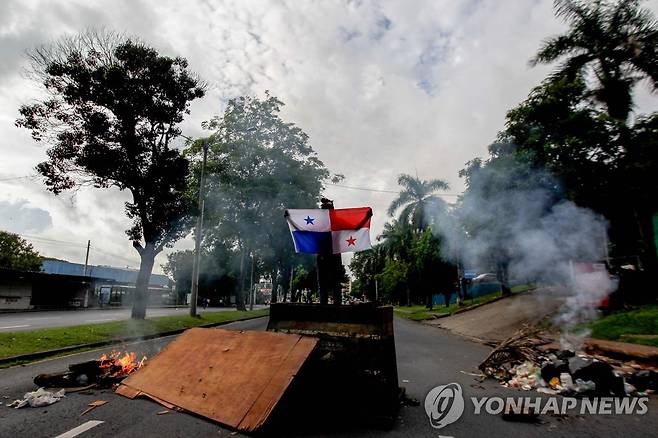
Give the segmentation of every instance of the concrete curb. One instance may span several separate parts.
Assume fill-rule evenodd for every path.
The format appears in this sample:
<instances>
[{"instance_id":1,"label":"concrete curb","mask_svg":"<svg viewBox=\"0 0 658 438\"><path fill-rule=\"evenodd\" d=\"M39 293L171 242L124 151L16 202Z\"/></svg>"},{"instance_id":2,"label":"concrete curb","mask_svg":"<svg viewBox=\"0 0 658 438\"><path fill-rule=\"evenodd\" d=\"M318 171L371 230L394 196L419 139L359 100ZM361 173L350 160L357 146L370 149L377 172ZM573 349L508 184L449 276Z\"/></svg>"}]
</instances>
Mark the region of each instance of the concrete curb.
<instances>
[{"instance_id":1,"label":"concrete curb","mask_svg":"<svg viewBox=\"0 0 658 438\"><path fill-rule=\"evenodd\" d=\"M138 336L108 340L94 343L80 344L56 349L0 358L0 367L6 364L21 361L33 361L68 352L83 348L88 349L93 349L109 345L153 339L175 335L179 334L192 327L156 333L144 336ZM252 316L230 321L226 321L196 326L194 327L207 328L215 327L233 323L267 317L268 315L262 315L260 316Z\"/></svg>"}]
</instances>

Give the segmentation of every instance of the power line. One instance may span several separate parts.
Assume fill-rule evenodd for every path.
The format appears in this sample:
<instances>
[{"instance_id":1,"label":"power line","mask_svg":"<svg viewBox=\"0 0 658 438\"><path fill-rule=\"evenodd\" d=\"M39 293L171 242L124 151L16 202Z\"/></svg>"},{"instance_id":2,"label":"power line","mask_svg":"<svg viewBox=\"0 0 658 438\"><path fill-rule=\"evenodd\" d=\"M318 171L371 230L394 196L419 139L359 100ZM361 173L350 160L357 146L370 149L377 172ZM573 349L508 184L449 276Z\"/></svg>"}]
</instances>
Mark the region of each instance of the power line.
<instances>
[{"instance_id":1,"label":"power line","mask_svg":"<svg viewBox=\"0 0 658 438\"><path fill-rule=\"evenodd\" d=\"M59 240L38 236L31 235L25 234L17 234L20 236L29 239L39 241L39 243L49 243L63 245L68 245L84 247L87 245L85 244L76 242Z\"/></svg>"},{"instance_id":2,"label":"power line","mask_svg":"<svg viewBox=\"0 0 658 438\"><path fill-rule=\"evenodd\" d=\"M122 256L102 250L101 250L94 246L90 246L92 250L102 254L120 259L127 261L131 263L135 263L136 261L135 259L127 258L129 257Z\"/></svg>"},{"instance_id":3,"label":"power line","mask_svg":"<svg viewBox=\"0 0 658 438\"><path fill-rule=\"evenodd\" d=\"M43 237L24 234L18 234L22 237L32 240L36 241L36 243L42 244L62 246L62 245L71 246L82 248L86 248L87 244L60 240L47 238ZM100 249L94 246L89 246L92 250L105 255L133 263L137 261L136 260Z\"/></svg>"},{"instance_id":4,"label":"power line","mask_svg":"<svg viewBox=\"0 0 658 438\"><path fill-rule=\"evenodd\" d=\"M14 180L25 179L31 179L36 178L36 175L25 175L23 176L16 176L12 177L0 178L0 182L10 181Z\"/></svg>"},{"instance_id":5,"label":"power line","mask_svg":"<svg viewBox=\"0 0 658 438\"><path fill-rule=\"evenodd\" d=\"M331 183L326 183L329 185L342 188L357 190L373 192L387 193L396 194L400 194L400 191L389 190L383 189L378 189L363 187L350 186L346 185ZM437 193L438 195L443 196L452 196L457 197L461 194L445 193Z\"/></svg>"}]
</instances>

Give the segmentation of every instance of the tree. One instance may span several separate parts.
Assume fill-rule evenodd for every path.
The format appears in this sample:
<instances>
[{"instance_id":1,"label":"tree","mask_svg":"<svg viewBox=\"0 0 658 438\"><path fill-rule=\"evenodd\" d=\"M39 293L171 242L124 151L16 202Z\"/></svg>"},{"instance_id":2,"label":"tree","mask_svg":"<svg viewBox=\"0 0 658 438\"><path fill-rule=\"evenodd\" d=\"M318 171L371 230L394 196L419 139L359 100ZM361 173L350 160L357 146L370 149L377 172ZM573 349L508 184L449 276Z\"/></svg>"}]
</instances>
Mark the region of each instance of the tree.
<instances>
[{"instance_id":1,"label":"tree","mask_svg":"<svg viewBox=\"0 0 658 438\"><path fill-rule=\"evenodd\" d=\"M174 280L177 296L177 303L185 303L185 296L190 292L192 275L192 268L194 255L192 250L186 250L182 251L176 251L167 255L167 262L161 266L164 272Z\"/></svg>"},{"instance_id":2,"label":"tree","mask_svg":"<svg viewBox=\"0 0 658 438\"><path fill-rule=\"evenodd\" d=\"M427 308L432 309L433 305L433 296L435 292L443 293L446 298L446 306L449 305L449 299L455 288L455 281L457 277L455 267L442 258L440 238L436 237L429 229L423 232L414 242L410 252L413 270L416 278L417 288L420 296L425 298L425 303Z\"/></svg>"},{"instance_id":3,"label":"tree","mask_svg":"<svg viewBox=\"0 0 658 438\"><path fill-rule=\"evenodd\" d=\"M566 58L555 74L558 78L566 77L573 79L580 75L593 78L596 84L588 93L596 100L604 104L610 117L626 121L632 108L632 87L642 79L649 79L652 91L658 89L658 27L650 11L640 7L641 0L600 1L570 0L555 0L556 15L566 21L571 26L565 34L553 37L545 42L530 64L549 63Z\"/></svg>"},{"instance_id":4,"label":"tree","mask_svg":"<svg viewBox=\"0 0 658 438\"><path fill-rule=\"evenodd\" d=\"M386 260L386 250L383 244L375 244L371 249L355 253L350 263L349 268L355 278L352 288L352 297L364 297L371 301L374 301L379 298L376 294L378 287L375 283L377 275L381 273L384 267Z\"/></svg>"},{"instance_id":5,"label":"tree","mask_svg":"<svg viewBox=\"0 0 658 438\"><path fill-rule=\"evenodd\" d=\"M426 212L426 208L434 208L445 204L443 200L434 194L439 190L447 190L449 187L448 183L440 179L424 180L405 174L401 174L398 178L398 184L404 188L398 196L391 203L388 210L388 215L393 216L400 208L399 222L412 225L417 230L424 230L428 224Z\"/></svg>"},{"instance_id":6,"label":"tree","mask_svg":"<svg viewBox=\"0 0 658 438\"><path fill-rule=\"evenodd\" d=\"M170 145L181 133L178 126L188 112L189 102L204 95L203 85L187 71L187 60L159 55L156 50L138 41L106 32L92 32L62 40L52 45L36 49L30 55L35 76L42 84L48 97L36 103L22 106L17 124L30 130L34 139L49 143L48 160L36 166L49 190L56 194L80 185L91 184L99 189L113 187L131 192L132 201L126 203L126 214L134 221L127 233L141 259L136 285L132 318L145 318L148 286L155 256L186 233L191 225L189 214L193 204L187 195L188 160Z\"/></svg>"},{"instance_id":7,"label":"tree","mask_svg":"<svg viewBox=\"0 0 658 438\"><path fill-rule=\"evenodd\" d=\"M42 258L38 252L34 249L32 245L17 234L0 231L0 268L29 271L41 271Z\"/></svg>"},{"instance_id":8,"label":"tree","mask_svg":"<svg viewBox=\"0 0 658 438\"><path fill-rule=\"evenodd\" d=\"M408 282L409 264L404 261L387 258L382 272L378 274L377 278L381 287L382 294L385 301L392 301L402 304L411 305Z\"/></svg>"},{"instance_id":9,"label":"tree","mask_svg":"<svg viewBox=\"0 0 658 438\"><path fill-rule=\"evenodd\" d=\"M658 169L655 140L657 115L638 116L632 126L610 118L602 111L587 104L587 88L584 80L576 79L572 81L566 78L551 78L534 89L526 100L508 112L505 130L499 136L498 141L490 146L491 159L511 156L536 168L545 168L557 177L562 184L566 198L603 214L610 222L610 237L613 244L612 256L640 255L645 269L652 270L657 266L652 217L658 206L655 196L655 174Z\"/></svg>"},{"instance_id":10,"label":"tree","mask_svg":"<svg viewBox=\"0 0 658 438\"><path fill-rule=\"evenodd\" d=\"M332 177L309 143L309 137L292 123L281 120L280 113L284 103L267 93L265 98L241 97L230 100L223 115L214 118L203 126L214 132L204 140L209 144L207 197L206 204L208 222L215 224L206 232L211 239L216 238L235 248L241 255L241 277L237 292L237 307L244 310L245 258L253 252L262 262L263 267L278 287L278 278L289 278L292 266L298 265L302 256L295 255L284 215L285 208L311 208L318 203L324 182ZM198 144L189 149L190 154L198 153L200 149ZM284 294L290 281L283 281Z\"/></svg>"}]
</instances>

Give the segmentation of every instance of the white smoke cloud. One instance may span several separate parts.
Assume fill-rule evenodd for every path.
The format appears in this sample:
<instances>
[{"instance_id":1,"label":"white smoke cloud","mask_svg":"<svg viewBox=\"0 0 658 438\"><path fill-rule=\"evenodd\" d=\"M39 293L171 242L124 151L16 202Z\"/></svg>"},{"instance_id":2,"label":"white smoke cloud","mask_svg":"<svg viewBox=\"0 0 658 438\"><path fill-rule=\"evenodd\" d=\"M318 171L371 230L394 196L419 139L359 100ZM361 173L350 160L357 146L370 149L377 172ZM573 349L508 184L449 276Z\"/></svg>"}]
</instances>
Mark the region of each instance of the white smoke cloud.
<instances>
[{"instance_id":1,"label":"white smoke cloud","mask_svg":"<svg viewBox=\"0 0 658 438\"><path fill-rule=\"evenodd\" d=\"M613 290L613 285L606 272L580 272L573 266L590 266L606 258L607 222L601 215L561 198L558 182L546 172L534 170L517 163L513 166L485 167L471 177L470 186L458 204L447 214L440 214L435 211L427 212L433 220L435 233L441 237L447 249L446 253L452 262L461 263L464 268L475 268L481 271L494 272L500 262L506 267L511 283L534 283L559 286L566 295L565 305L554 320L566 333L572 335L571 328L596 317L596 307L605 296ZM571 346L583 337L565 336Z\"/></svg>"}]
</instances>

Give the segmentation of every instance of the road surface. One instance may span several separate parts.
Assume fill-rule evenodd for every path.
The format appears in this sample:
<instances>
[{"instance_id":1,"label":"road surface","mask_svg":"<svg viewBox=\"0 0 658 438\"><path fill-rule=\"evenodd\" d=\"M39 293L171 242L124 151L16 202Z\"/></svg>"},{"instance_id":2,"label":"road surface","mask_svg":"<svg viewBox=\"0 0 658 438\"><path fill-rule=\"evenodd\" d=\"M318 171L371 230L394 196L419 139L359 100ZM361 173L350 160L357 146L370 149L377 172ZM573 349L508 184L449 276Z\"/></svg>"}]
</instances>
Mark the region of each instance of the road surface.
<instances>
[{"instance_id":1,"label":"road surface","mask_svg":"<svg viewBox=\"0 0 658 438\"><path fill-rule=\"evenodd\" d=\"M587 416L571 415L564 417L541 415L542 424L511 423L502 420L499 415L474 415L469 396L538 396L538 393L517 391L501 387L494 381L479 382L461 371L472 372L489 349L481 345L436 328L406 320L395 319L395 332L400 384L406 387L408 395L421 401L421 405L402 407L394 429L390 431L367 430L315 431L309 436L400 437L523 437L573 437L588 436L605 437L634 436L654 436L658 426L658 403L655 398L649 401L649 412L642 416ZM209 421L185 413L173 412L163 415L157 415L164 407L145 399L130 400L116 395L110 390L71 394L56 404L43 408L25 408L16 410L0 406L0 436L37 438L57 436L80 427L90 429L81 434L82 438L103 437L230 437L231 431ZM6 403L33 389L32 378L39 373L61 371L69 364L92 359L106 349L52 360L28 366L0 370L0 397ZM426 395L435 385L457 382L462 386L466 400L464 415L454 423L438 430L431 427L423 406ZM174 338L170 337L138 343L130 346L131 350L152 355ZM242 329L265 329L267 318L229 324L223 328ZM86 409L87 403L105 399L108 403L81 417L80 413Z\"/></svg>"},{"instance_id":2,"label":"road surface","mask_svg":"<svg viewBox=\"0 0 658 438\"><path fill-rule=\"evenodd\" d=\"M0 333L4 332L25 331L47 328L63 327L76 325L100 323L130 319L131 312L130 308L99 309L77 310L6 313L0 314ZM151 317L189 314L189 307L180 307L176 308L147 308L147 317ZM235 311L233 307L210 307L206 310L199 306L198 312ZM255 308L262 308L266 306L256 305Z\"/></svg>"}]
</instances>

